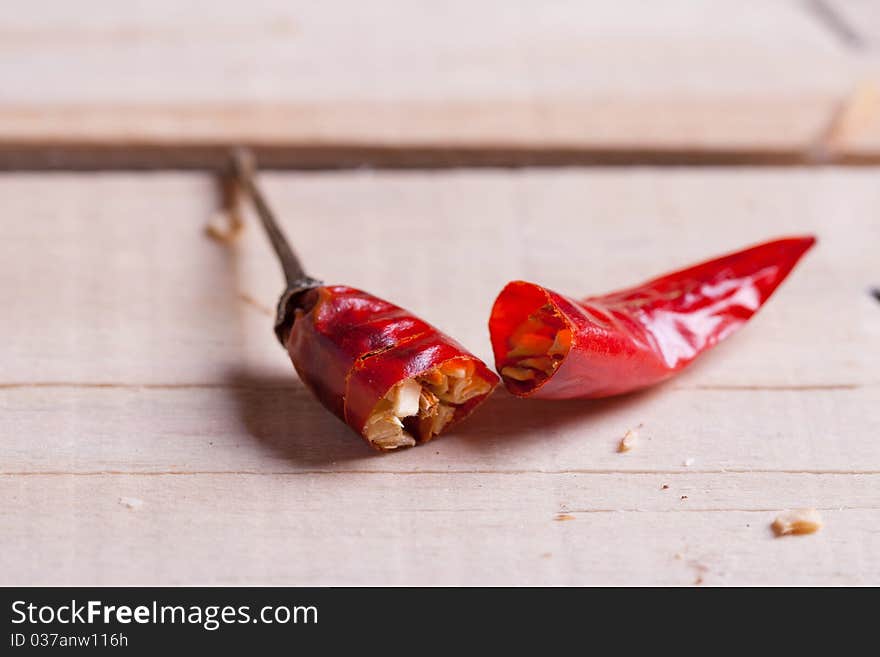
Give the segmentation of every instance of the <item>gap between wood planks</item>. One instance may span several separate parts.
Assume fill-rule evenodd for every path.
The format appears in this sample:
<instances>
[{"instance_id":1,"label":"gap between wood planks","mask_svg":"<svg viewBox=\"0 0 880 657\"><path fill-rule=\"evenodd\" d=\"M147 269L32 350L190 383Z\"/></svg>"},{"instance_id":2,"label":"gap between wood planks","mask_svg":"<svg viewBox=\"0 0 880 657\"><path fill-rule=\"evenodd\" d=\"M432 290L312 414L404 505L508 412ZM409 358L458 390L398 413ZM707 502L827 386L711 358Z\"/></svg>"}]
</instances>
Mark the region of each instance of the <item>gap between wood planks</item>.
<instances>
[{"instance_id":1,"label":"gap between wood planks","mask_svg":"<svg viewBox=\"0 0 880 657\"><path fill-rule=\"evenodd\" d=\"M337 144L323 147L291 146L269 147L251 145L263 170L290 171L341 170L365 167L394 170L415 169L628 166L805 166L816 164L868 166L880 163L880 157L834 158L819 163L808 154L794 151L739 152L720 150L633 150L541 148L445 147L399 147L376 145ZM103 146L73 145L49 146L0 146L0 171L49 171L208 170L220 169L228 162L228 150L235 144L219 146Z\"/></svg>"},{"instance_id":2,"label":"gap between wood planks","mask_svg":"<svg viewBox=\"0 0 880 657\"><path fill-rule=\"evenodd\" d=\"M319 147L290 145L274 147L251 145L263 171L310 171L370 168L391 170L477 168L621 167L638 166L665 167L797 167L822 166L864 167L880 165L880 153L827 154L824 148L813 145L803 150L651 149L564 148L433 146L416 147L379 145L361 145L340 143ZM0 171L85 171L89 172L154 170L173 171L205 171L220 170L228 164L228 151L246 142L215 146L98 146L76 145L45 146L37 145L0 145Z\"/></svg>"}]
</instances>

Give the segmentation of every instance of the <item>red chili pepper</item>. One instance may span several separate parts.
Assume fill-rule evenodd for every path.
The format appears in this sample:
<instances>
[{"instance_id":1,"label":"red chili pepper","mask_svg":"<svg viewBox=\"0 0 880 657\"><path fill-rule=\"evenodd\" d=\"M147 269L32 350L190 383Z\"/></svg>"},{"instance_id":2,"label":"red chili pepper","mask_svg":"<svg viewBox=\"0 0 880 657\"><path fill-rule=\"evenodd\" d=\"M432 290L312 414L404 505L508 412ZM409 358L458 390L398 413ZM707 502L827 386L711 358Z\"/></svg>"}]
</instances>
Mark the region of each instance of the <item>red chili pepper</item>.
<instances>
[{"instance_id":1,"label":"red chili pepper","mask_svg":"<svg viewBox=\"0 0 880 657\"><path fill-rule=\"evenodd\" d=\"M359 290L344 286L327 286L306 275L255 184L253 160L249 153L238 151L234 159L239 180L251 197L284 269L288 285L279 303L275 331L303 382L329 410L355 430L375 449L386 451L426 442L469 414L491 393L500 380L485 364L436 328L397 306Z\"/></svg>"},{"instance_id":2,"label":"red chili pepper","mask_svg":"<svg viewBox=\"0 0 880 657\"><path fill-rule=\"evenodd\" d=\"M766 301L816 239L810 235L772 241L662 276L636 287L577 301L530 282L516 281L508 284L496 298L489 324L496 365L508 389L515 395L547 399L596 398L634 391L668 379L701 354L739 329Z\"/></svg>"},{"instance_id":3,"label":"red chili pepper","mask_svg":"<svg viewBox=\"0 0 880 657\"><path fill-rule=\"evenodd\" d=\"M468 415L497 385L498 377L482 362L435 328L395 305L364 292L346 286L320 286L305 294L297 310L285 344L297 372L324 405L365 437L372 446L385 450L427 441L444 429Z\"/></svg>"}]
</instances>

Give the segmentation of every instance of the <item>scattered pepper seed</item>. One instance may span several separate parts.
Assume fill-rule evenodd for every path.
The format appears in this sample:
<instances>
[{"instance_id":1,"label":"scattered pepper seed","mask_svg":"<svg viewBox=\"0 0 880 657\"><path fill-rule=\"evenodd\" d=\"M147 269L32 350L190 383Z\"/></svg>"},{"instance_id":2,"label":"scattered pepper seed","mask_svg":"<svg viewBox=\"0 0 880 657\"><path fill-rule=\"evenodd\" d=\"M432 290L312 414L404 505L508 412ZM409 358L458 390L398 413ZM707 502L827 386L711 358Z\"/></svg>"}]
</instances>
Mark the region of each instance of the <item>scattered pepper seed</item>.
<instances>
[{"instance_id":1,"label":"scattered pepper seed","mask_svg":"<svg viewBox=\"0 0 880 657\"><path fill-rule=\"evenodd\" d=\"M617 451L621 453L630 451L636 444L639 435L637 429L631 429L626 431L625 435L623 437L619 442Z\"/></svg>"},{"instance_id":2,"label":"scattered pepper seed","mask_svg":"<svg viewBox=\"0 0 880 657\"><path fill-rule=\"evenodd\" d=\"M816 533L823 525L821 517L816 509L810 508L786 511L777 516L771 526L777 536L792 535L802 535Z\"/></svg>"}]
</instances>

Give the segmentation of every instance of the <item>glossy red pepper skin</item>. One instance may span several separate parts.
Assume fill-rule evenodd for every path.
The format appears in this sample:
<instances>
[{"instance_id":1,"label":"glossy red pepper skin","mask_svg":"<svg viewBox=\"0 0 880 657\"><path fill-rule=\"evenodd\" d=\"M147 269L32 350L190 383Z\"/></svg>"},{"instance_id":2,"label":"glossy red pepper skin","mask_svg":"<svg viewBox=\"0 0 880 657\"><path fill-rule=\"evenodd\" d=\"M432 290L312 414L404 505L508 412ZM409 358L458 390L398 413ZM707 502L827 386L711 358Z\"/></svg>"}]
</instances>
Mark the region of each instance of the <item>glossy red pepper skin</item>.
<instances>
[{"instance_id":1,"label":"glossy red pepper skin","mask_svg":"<svg viewBox=\"0 0 880 657\"><path fill-rule=\"evenodd\" d=\"M771 241L656 278L636 287L577 301L535 284L522 281L509 283L496 299L488 325L498 371L508 364L509 339L516 327L536 309L546 305L572 332L571 347L557 368L549 377L533 385L504 377L505 385L516 395L547 399L598 398L629 392L659 383L680 371L698 356L735 332L753 316L816 240L811 235Z\"/></svg>"},{"instance_id":2,"label":"glossy red pepper skin","mask_svg":"<svg viewBox=\"0 0 880 657\"><path fill-rule=\"evenodd\" d=\"M492 385L488 392L469 400L458 408L450 425L463 419L491 393L500 380L483 362L436 328L397 306L360 290L344 286L320 286L308 291L300 302L291 328L284 342L294 366L303 382L311 389L324 406L362 435L367 419L379 401L400 381L420 375L447 361L471 361L477 374Z\"/></svg>"}]
</instances>

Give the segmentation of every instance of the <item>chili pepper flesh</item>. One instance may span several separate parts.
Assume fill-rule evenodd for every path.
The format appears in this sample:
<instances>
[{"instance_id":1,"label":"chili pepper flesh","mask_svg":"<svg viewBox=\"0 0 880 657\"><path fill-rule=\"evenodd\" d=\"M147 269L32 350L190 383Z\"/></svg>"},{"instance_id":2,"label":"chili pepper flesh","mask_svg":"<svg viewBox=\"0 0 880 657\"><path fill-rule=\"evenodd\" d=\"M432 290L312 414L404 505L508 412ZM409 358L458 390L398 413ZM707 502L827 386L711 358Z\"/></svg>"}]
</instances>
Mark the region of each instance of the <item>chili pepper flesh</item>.
<instances>
[{"instance_id":1,"label":"chili pepper flesh","mask_svg":"<svg viewBox=\"0 0 880 657\"><path fill-rule=\"evenodd\" d=\"M536 284L518 280L508 284L496 299L489 325L496 366L506 386L514 395L549 399L596 398L631 392L660 382L676 374L701 354L739 329L761 307L816 239L810 235L771 241L662 276L635 287L577 301Z\"/></svg>"},{"instance_id":2,"label":"chili pepper flesh","mask_svg":"<svg viewBox=\"0 0 880 657\"><path fill-rule=\"evenodd\" d=\"M439 330L396 305L355 288L325 284L308 276L282 233L254 181L254 164L249 153L238 151L233 159L239 178L253 200L284 270L288 285L279 302L275 331L303 382L326 408L346 423L378 451L389 451L427 442L471 413L494 389L500 380L485 364Z\"/></svg>"}]
</instances>

